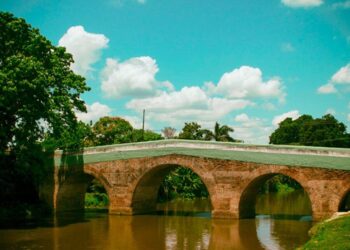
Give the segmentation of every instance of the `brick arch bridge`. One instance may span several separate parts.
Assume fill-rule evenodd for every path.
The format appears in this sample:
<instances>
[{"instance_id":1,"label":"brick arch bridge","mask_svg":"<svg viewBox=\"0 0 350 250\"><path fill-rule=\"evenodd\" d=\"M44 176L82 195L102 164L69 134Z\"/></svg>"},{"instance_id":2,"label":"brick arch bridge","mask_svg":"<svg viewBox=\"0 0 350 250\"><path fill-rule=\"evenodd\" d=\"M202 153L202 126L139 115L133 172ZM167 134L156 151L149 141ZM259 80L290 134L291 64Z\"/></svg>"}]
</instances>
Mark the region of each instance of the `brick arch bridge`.
<instances>
[{"instance_id":1,"label":"brick arch bridge","mask_svg":"<svg viewBox=\"0 0 350 250\"><path fill-rule=\"evenodd\" d=\"M266 146L225 143L176 140L167 140L144 143L124 144L87 148L82 152L65 154L58 151L51 162L53 167L46 181L40 186L40 196L56 211L78 210L84 208L84 197L88 184L93 178L97 178L104 186L108 194L110 202L109 209L110 213L131 215L153 211L156 205L157 194L160 183L168 172L178 166L187 167L194 171L202 180L209 192L212 208L212 218L247 218L255 216L255 198L259 187L269 178L276 174L282 174L290 177L299 182L307 193L311 202L312 216L316 220L328 217L339 210L340 205L344 198L350 191L350 149L282 146Z\"/></svg>"}]
</instances>

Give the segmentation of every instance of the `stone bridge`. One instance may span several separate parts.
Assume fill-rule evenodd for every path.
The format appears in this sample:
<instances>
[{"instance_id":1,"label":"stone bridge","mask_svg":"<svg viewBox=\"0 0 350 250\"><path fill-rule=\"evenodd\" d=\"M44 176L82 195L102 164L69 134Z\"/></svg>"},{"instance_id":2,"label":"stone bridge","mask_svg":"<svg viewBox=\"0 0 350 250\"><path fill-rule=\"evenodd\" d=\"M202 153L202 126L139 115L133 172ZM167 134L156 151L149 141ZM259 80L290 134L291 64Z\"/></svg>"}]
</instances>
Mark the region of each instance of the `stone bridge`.
<instances>
[{"instance_id":1,"label":"stone bridge","mask_svg":"<svg viewBox=\"0 0 350 250\"><path fill-rule=\"evenodd\" d=\"M311 147L248 145L244 144L177 140L165 140L161 141L114 145L86 148L80 153L64 153L60 151L56 151L51 163L54 167L44 184L40 188L40 197L44 200L56 211L80 210L84 208L84 196L88 185L93 178L98 179L106 189L110 200L109 213L128 215L150 212L155 210L158 190L161 182L170 171L179 166L191 169L199 176L207 188L209 193L212 209L211 213L213 218L247 218L255 216L255 200L259 187L268 179L277 174L282 174L290 177L297 181L304 189L310 200L313 219L317 220L328 217L339 210L344 202L346 196L350 191L350 149Z\"/></svg>"}]
</instances>

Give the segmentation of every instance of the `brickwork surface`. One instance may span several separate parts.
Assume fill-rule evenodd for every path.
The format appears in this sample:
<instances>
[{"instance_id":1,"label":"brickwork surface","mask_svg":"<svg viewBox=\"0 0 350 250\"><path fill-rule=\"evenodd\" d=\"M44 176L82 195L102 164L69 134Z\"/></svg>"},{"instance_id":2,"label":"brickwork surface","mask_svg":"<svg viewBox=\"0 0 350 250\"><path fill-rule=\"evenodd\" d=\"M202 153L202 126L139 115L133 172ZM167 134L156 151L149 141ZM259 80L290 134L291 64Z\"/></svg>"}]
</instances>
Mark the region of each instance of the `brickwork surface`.
<instances>
[{"instance_id":1,"label":"brickwork surface","mask_svg":"<svg viewBox=\"0 0 350 250\"><path fill-rule=\"evenodd\" d=\"M350 171L346 170L299 166L290 166L279 164L269 164L231 160L185 155L172 154L166 155L128 159L121 159L86 163L77 161L76 166L71 164L70 168L64 172L55 171L54 188L49 188L49 183L41 192L43 198L47 200L56 211L63 211L83 208L85 190L89 181L93 177L97 178L105 187L108 193L110 201L109 212L128 215L148 212L154 210L159 186L166 174L177 166L181 166L189 168L199 175L209 192L212 206L212 217L219 218L247 218L255 216L255 197L258 189L267 179L275 174L283 174L291 177L301 184L310 197L313 218L317 220L328 217L338 211L340 202L350 190Z\"/></svg>"}]
</instances>

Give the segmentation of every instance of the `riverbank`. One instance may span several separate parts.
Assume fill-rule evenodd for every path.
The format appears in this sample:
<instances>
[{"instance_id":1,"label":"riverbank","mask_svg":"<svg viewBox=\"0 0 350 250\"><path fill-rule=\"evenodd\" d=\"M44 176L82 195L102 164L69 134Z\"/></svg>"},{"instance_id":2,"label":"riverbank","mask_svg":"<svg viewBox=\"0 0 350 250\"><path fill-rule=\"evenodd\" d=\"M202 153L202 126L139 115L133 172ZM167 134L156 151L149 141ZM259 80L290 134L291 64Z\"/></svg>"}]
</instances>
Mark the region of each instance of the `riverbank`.
<instances>
[{"instance_id":1,"label":"riverbank","mask_svg":"<svg viewBox=\"0 0 350 250\"><path fill-rule=\"evenodd\" d=\"M310 229L309 234L311 235L311 239L302 247L298 250L316 250L324 249L341 250L350 249L350 212L338 214L330 219L323 222L317 224Z\"/></svg>"}]
</instances>

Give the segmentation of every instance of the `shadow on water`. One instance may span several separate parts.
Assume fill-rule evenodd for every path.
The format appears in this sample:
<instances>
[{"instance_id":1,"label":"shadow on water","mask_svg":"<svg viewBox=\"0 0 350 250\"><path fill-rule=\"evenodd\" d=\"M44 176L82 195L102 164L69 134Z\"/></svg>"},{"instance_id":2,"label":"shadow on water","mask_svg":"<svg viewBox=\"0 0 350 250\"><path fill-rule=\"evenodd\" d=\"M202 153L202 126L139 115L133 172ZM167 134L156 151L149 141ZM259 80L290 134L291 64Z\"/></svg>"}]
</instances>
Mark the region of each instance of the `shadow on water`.
<instances>
[{"instance_id":1,"label":"shadow on water","mask_svg":"<svg viewBox=\"0 0 350 250\"><path fill-rule=\"evenodd\" d=\"M31 229L47 227L48 228L58 227L62 227L78 223L88 223L91 219L102 218L108 216L108 209L90 209L85 211L71 212L62 212L55 215L49 216L47 215L40 218L26 219L20 219L16 220L12 219L5 220L5 219L0 220L0 229Z\"/></svg>"}]
</instances>

